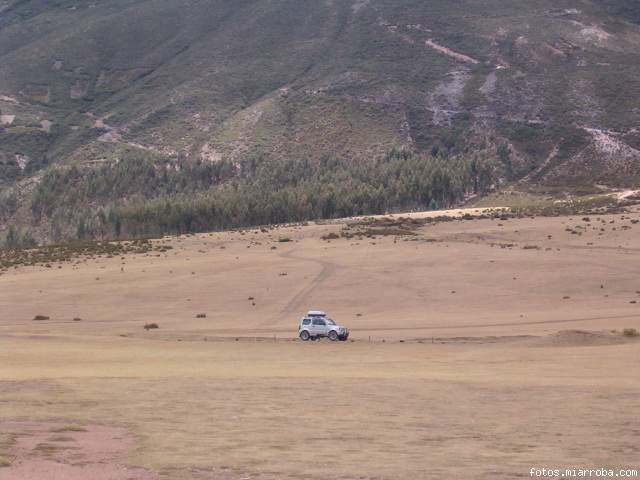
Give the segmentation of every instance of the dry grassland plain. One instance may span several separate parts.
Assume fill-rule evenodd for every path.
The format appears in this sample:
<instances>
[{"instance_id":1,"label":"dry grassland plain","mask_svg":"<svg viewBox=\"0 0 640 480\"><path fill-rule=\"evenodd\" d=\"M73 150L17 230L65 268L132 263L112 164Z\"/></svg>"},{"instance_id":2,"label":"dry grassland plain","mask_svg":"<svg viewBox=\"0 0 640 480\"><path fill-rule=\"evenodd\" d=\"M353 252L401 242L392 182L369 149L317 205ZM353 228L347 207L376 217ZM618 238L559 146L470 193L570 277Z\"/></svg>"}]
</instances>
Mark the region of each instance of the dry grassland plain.
<instances>
[{"instance_id":1,"label":"dry grassland plain","mask_svg":"<svg viewBox=\"0 0 640 480\"><path fill-rule=\"evenodd\" d=\"M0 479L286 479L334 479L529 478L530 467L640 467L640 421L637 411L640 388L640 340L623 330L640 327L640 213L574 217L464 220L424 225L410 235L322 239L345 228L341 222L166 238L153 242L173 247L165 252L81 259L68 263L11 269L0 276ZM309 308L324 309L352 330L352 342L297 342L298 318ZM160 329L144 330L147 323L157 323ZM36 314L50 319L34 321Z\"/></svg>"}]
</instances>

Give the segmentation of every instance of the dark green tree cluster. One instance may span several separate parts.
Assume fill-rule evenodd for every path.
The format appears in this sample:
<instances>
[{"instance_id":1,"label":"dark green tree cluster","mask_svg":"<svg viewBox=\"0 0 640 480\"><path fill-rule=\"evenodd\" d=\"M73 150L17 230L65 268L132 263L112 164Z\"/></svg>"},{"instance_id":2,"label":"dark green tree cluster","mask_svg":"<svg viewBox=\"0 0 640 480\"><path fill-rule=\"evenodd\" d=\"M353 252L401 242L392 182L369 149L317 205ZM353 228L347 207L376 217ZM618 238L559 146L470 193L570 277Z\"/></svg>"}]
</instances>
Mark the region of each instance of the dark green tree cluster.
<instances>
[{"instance_id":1,"label":"dark green tree cluster","mask_svg":"<svg viewBox=\"0 0 640 480\"><path fill-rule=\"evenodd\" d=\"M469 195L489 191L497 177L497 163L487 158L444 157L414 154L403 150L395 150L382 159L368 163L350 164L328 157L317 163L306 161L269 161L262 159L248 159L236 168L236 176L226 178L230 166L224 167L224 175L210 176L196 189L181 177L174 182L186 185L183 189L158 183L153 189L162 193L150 199L135 198L131 201L114 204L110 208L87 211L78 222L77 238L123 238L199 232L249 226L384 213L395 210L444 208L452 205ZM147 169L143 169L148 183L155 178ZM86 192L90 176L82 182L81 190ZM107 188L93 190L107 195Z\"/></svg>"},{"instance_id":2,"label":"dark green tree cluster","mask_svg":"<svg viewBox=\"0 0 640 480\"><path fill-rule=\"evenodd\" d=\"M13 189L8 189L4 190L0 190L0 221L5 221L11 217L16 211L18 207L18 199L17 195Z\"/></svg>"},{"instance_id":3,"label":"dark green tree cluster","mask_svg":"<svg viewBox=\"0 0 640 480\"><path fill-rule=\"evenodd\" d=\"M28 230L21 231L13 227L10 227L6 234L4 241L4 247L11 249L18 249L31 248L37 246L37 242L32 235Z\"/></svg>"},{"instance_id":4,"label":"dark green tree cluster","mask_svg":"<svg viewBox=\"0 0 640 480\"><path fill-rule=\"evenodd\" d=\"M202 191L219 184L235 175L235 168L228 162L213 163L200 161L190 162L151 158L143 155L133 155L114 163L106 164L97 168L82 168L74 166L64 169L52 169L45 174L34 195L31 206L32 212L37 220L43 217L49 217L56 213L73 219L78 212L89 210L123 199L128 202L142 201L152 198Z\"/></svg>"}]
</instances>

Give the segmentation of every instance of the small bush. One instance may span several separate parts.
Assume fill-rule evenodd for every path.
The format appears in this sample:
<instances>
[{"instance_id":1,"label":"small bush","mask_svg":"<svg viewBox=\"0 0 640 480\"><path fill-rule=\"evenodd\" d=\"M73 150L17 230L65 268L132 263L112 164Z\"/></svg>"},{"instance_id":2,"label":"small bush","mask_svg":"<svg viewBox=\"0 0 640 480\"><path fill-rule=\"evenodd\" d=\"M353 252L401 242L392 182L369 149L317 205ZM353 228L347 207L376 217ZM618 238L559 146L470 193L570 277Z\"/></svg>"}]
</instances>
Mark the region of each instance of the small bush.
<instances>
[{"instance_id":1,"label":"small bush","mask_svg":"<svg viewBox=\"0 0 640 480\"><path fill-rule=\"evenodd\" d=\"M159 329L159 325L156 323L148 323L150 324L145 324L144 329L148 331L149 330L155 329Z\"/></svg>"},{"instance_id":2,"label":"small bush","mask_svg":"<svg viewBox=\"0 0 640 480\"><path fill-rule=\"evenodd\" d=\"M280 237L278 240L278 242L282 243L291 242L292 240L288 237Z\"/></svg>"},{"instance_id":3,"label":"small bush","mask_svg":"<svg viewBox=\"0 0 640 480\"><path fill-rule=\"evenodd\" d=\"M35 321L45 321L50 319L50 317L49 316L41 315L37 315L32 319Z\"/></svg>"},{"instance_id":4,"label":"small bush","mask_svg":"<svg viewBox=\"0 0 640 480\"><path fill-rule=\"evenodd\" d=\"M334 232L332 232L328 234L321 237L324 240L332 240L339 239L340 237L339 235Z\"/></svg>"},{"instance_id":5,"label":"small bush","mask_svg":"<svg viewBox=\"0 0 640 480\"><path fill-rule=\"evenodd\" d=\"M79 322L82 321L82 318L78 317L77 317L73 318L74 323L75 322Z\"/></svg>"},{"instance_id":6,"label":"small bush","mask_svg":"<svg viewBox=\"0 0 640 480\"><path fill-rule=\"evenodd\" d=\"M53 429L50 431L54 433L75 432L86 432L88 431L84 428L80 426L73 425L68 426L63 427L59 428Z\"/></svg>"},{"instance_id":7,"label":"small bush","mask_svg":"<svg viewBox=\"0 0 640 480\"><path fill-rule=\"evenodd\" d=\"M197 314L196 317L197 318L205 318L207 317L206 313L199 313L201 314Z\"/></svg>"},{"instance_id":8,"label":"small bush","mask_svg":"<svg viewBox=\"0 0 640 480\"><path fill-rule=\"evenodd\" d=\"M636 337L640 336L640 333L634 328L625 328L623 331L623 335L627 337Z\"/></svg>"}]
</instances>

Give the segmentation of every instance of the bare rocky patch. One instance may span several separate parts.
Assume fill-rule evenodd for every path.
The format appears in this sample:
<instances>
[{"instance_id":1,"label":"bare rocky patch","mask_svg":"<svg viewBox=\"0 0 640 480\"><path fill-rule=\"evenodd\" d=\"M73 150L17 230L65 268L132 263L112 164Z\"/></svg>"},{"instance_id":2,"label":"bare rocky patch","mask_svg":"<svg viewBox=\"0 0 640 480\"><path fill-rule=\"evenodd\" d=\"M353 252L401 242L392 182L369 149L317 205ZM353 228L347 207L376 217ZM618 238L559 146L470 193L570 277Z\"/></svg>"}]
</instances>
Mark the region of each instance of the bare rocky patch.
<instances>
[{"instance_id":1,"label":"bare rocky patch","mask_svg":"<svg viewBox=\"0 0 640 480\"><path fill-rule=\"evenodd\" d=\"M469 56L459 52L457 52L447 47L437 43L432 39L430 39L425 42L425 46L432 49L437 51L449 57L459 61L476 65L480 63L479 61Z\"/></svg>"}]
</instances>

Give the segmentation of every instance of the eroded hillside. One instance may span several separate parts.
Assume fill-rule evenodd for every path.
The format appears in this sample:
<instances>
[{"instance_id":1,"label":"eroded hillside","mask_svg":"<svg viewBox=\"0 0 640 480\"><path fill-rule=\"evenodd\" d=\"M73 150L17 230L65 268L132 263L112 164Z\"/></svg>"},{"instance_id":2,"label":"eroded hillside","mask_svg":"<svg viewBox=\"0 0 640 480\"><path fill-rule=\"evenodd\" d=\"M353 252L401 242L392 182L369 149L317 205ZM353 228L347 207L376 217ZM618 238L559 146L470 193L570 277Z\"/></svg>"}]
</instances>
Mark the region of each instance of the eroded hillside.
<instances>
[{"instance_id":1,"label":"eroded hillside","mask_svg":"<svg viewBox=\"0 0 640 480\"><path fill-rule=\"evenodd\" d=\"M437 159L462 158L483 162L493 187L513 182L552 187L636 186L640 180L640 13L632 0L553 1L337 0L147 0L71 1L16 0L0 2L0 222L33 229L40 238L57 239L76 231L79 223L115 206L143 205L148 200L177 195L201 195L235 179L261 172L255 165L311 164L316 167L331 158L332 170L379 161L394 147ZM133 159L151 163L160 178L158 188L145 188L147 176L134 177L129 190L119 191L123 173L116 164ZM43 216L39 206L74 196L75 189L84 189L73 214L52 208ZM60 169L70 182L63 191L42 189L51 171ZM102 169L97 186L81 184L95 169ZM206 169L200 181L179 172ZM475 179L466 194L479 193ZM388 200L384 209L403 206ZM73 166L80 174L67 175ZM387 185L373 182L376 190ZM273 187L290 185L284 180Z\"/></svg>"}]
</instances>

